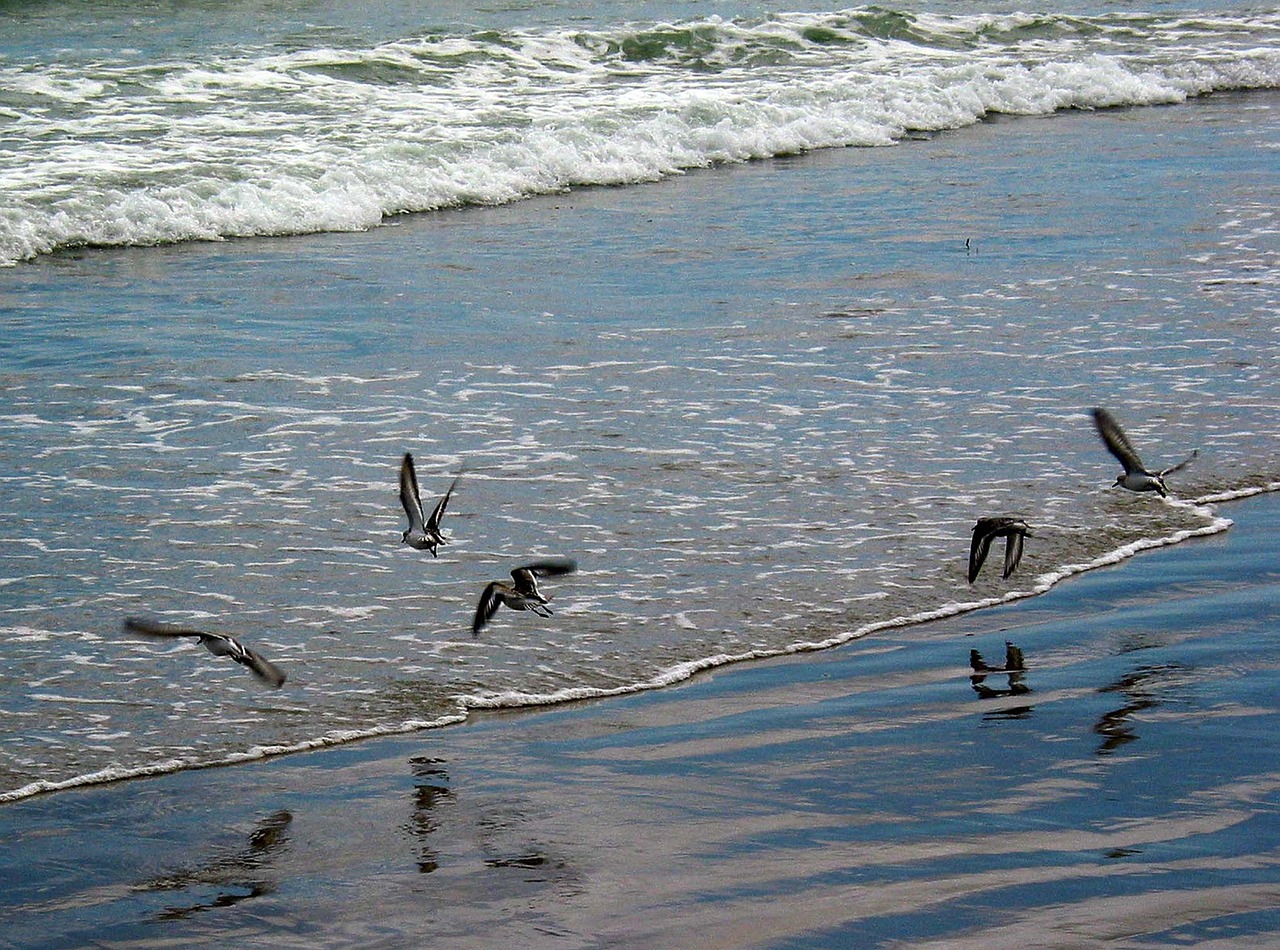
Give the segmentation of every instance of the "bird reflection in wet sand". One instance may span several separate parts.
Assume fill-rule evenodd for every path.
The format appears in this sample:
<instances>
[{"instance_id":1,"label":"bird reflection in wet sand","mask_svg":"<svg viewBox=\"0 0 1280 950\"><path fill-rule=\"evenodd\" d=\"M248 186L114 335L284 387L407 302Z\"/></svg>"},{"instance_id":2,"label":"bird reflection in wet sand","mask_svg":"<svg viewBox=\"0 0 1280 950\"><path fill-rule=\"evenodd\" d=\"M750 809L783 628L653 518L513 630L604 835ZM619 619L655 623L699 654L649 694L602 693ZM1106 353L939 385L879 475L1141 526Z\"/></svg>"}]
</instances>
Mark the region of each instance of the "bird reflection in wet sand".
<instances>
[{"instance_id":1,"label":"bird reflection in wet sand","mask_svg":"<svg viewBox=\"0 0 1280 950\"><path fill-rule=\"evenodd\" d=\"M475 869L470 855L472 843L481 853L484 876L470 880L486 894L491 894L495 887L510 895L513 887L573 886L578 876L567 860L557 856L526 832L531 818L509 802L486 805L478 814L473 800L471 808L459 803L444 760L423 754L410 760L414 778L413 811L406 829L418 842L417 869L427 875L440 869L440 850L446 851L454 860L442 885L455 894ZM503 873L503 883L497 883L487 876L491 872ZM432 843L443 836L438 849Z\"/></svg>"},{"instance_id":2,"label":"bird reflection in wet sand","mask_svg":"<svg viewBox=\"0 0 1280 950\"><path fill-rule=\"evenodd\" d=\"M275 857L287 847L288 830L293 816L288 810L280 810L260 820L249 835L246 847L235 853L215 859L202 866L157 877L135 886L134 891L142 892L216 888L220 891L215 897L192 904L167 908L155 916L162 920L178 920L206 911L232 906L248 899L272 893L276 886L269 869Z\"/></svg>"},{"instance_id":3,"label":"bird reflection in wet sand","mask_svg":"<svg viewBox=\"0 0 1280 950\"><path fill-rule=\"evenodd\" d=\"M127 634L167 639L182 638L194 638L214 656L226 656L248 669L261 681L275 688L281 687L287 677L280 669L253 650L246 647L234 638L226 635L207 632L144 618L130 617L123 622L123 631Z\"/></svg>"},{"instance_id":4,"label":"bird reflection in wet sand","mask_svg":"<svg viewBox=\"0 0 1280 950\"><path fill-rule=\"evenodd\" d=\"M1146 710L1163 705L1167 700L1162 694L1191 671L1178 663L1142 667L1127 674L1115 683L1100 689L1104 693L1119 692L1129 699L1123 705L1102 715L1093 726L1093 732L1103 738L1095 754L1108 755L1123 746L1139 739L1135 724Z\"/></svg>"},{"instance_id":5,"label":"bird reflection in wet sand","mask_svg":"<svg viewBox=\"0 0 1280 950\"><path fill-rule=\"evenodd\" d=\"M1113 485L1123 487L1133 492L1155 491L1162 497L1167 497L1168 490L1164 480L1165 476L1178 472L1198 456L1198 450L1194 451L1186 458L1177 464L1156 472L1147 470L1120 425L1108 411L1102 408L1095 408L1092 412L1097 432L1110 452L1123 466L1125 472L1117 478Z\"/></svg>"},{"instance_id":6,"label":"bird reflection in wet sand","mask_svg":"<svg viewBox=\"0 0 1280 950\"><path fill-rule=\"evenodd\" d=\"M1022 650L1011 642L1006 641L1006 653L1004 665L996 668L987 663L977 649L970 649L971 685L980 698L996 698L1004 696L1024 695L1032 691L1025 683L1025 662ZM1008 685L1007 689L996 689L986 684L986 677L997 674L1008 675Z\"/></svg>"},{"instance_id":7,"label":"bird reflection in wet sand","mask_svg":"<svg viewBox=\"0 0 1280 950\"><path fill-rule=\"evenodd\" d=\"M439 808L455 801L450 787L448 774L441 759L419 756L411 759L410 763L415 777L414 796L414 808L409 825L409 830L419 841L421 845L417 866L420 873L431 873L439 868L437 852L426 843L439 826Z\"/></svg>"},{"instance_id":8,"label":"bird reflection in wet sand","mask_svg":"<svg viewBox=\"0 0 1280 950\"><path fill-rule=\"evenodd\" d=\"M486 856L482 864L488 870L502 873L505 881L504 888L511 888L517 880L524 886L539 887L549 885L561 887L575 887L579 882L579 873L565 857L558 855L534 838L527 835L523 827L530 819L517 811L495 812L481 816L477 823L479 844Z\"/></svg>"},{"instance_id":9,"label":"bird reflection in wet sand","mask_svg":"<svg viewBox=\"0 0 1280 950\"><path fill-rule=\"evenodd\" d=\"M550 600L539 591L537 577L558 576L574 572L577 567L576 562L567 558L555 558L533 562L514 569L510 572L513 582L494 581L488 584L482 593L473 619L472 630L473 636L477 636L500 606L522 611L529 610L543 617L549 617L553 613L548 604Z\"/></svg>"},{"instance_id":10,"label":"bird reflection in wet sand","mask_svg":"<svg viewBox=\"0 0 1280 950\"><path fill-rule=\"evenodd\" d=\"M1028 525L1020 519L1003 516L1001 517L981 517L973 527L968 569L968 583L974 583L995 539L1003 536L1006 540L1006 545L1002 578L1007 579L1016 569L1022 557L1025 537L1030 536Z\"/></svg>"}]
</instances>

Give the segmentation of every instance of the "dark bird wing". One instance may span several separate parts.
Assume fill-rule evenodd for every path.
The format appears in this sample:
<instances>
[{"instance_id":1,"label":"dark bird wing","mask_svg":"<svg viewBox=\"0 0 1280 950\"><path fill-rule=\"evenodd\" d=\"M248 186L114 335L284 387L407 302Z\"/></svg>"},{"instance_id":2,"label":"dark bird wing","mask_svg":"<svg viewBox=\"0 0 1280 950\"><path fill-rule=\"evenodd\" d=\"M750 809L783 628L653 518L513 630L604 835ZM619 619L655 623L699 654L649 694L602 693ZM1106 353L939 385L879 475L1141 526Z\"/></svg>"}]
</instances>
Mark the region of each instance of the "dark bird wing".
<instances>
[{"instance_id":1,"label":"dark bird wing","mask_svg":"<svg viewBox=\"0 0 1280 950\"><path fill-rule=\"evenodd\" d=\"M974 525L969 558L968 583L973 584L987 556L994 537L992 519L982 518Z\"/></svg>"},{"instance_id":2,"label":"dark bird wing","mask_svg":"<svg viewBox=\"0 0 1280 950\"><path fill-rule=\"evenodd\" d=\"M232 641L240 650L229 654L233 660L250 670L260 680L275 688L280 688L286 680L286 676L283 671L255 651L240 644L236 641Z\"/></svg>"},{"instance_id":3,"label":"dark bird wing","mask_svg":"<svg viewBox=\"0 0 1280 950\"><path fill-rule=\"evenodd\" d=\"M1165 469L1158 474L1162 478L1167 475L1175 473L1181 470L1191 463L1194 459L1198 457L1198 450L1195 450L1186 458L1175 465Z\"/></svg>"},{"instance_id":4,"label":"dark bird wing","mask_svg":"<svg viewBox=\"0 0 1280 950\"><path fill-rule=\"evenodd\" d=\"M574 572L577 568L576 561L566 558L553 558L533 562L513 569L511 573L516 591L527 597L540 597L535 578L564 575Z\"/></svg>"},{"instance_id":5,"label":"dark bird wing","mask_svg":"<svg viewBox=\"0 0 1280 950\"><path fill-rule=\"evenodd\" d=\"M481 630L497 610L501 602L499 591L503 585L496 581L488 584L483 591L477 606L473 620L472 627L473 637L477 636Z\"/></svg>"},{"instance_id":6,"label":"dark bird wing","mask_svg":"<svg viewBox=\"0 0 1280 950\"><path fill-rule=\"evenodd\" d=\"M411 453L404 453L400 470L399 488L400 500L409 520L409 531L414 532L421 532L424 528L424 520L415 468Z\"/></svg>"},{"instance_id":7,"label":"dark bird wing","mask_svg":"<svg viewBox=\"0 0 1280 950\"><path fill-rule=\"evenodd\" d=\"M1144 472L1145 469L1139 456L1132 446L1123 430L1111 414L1106 409L1094 408L1093 413L1094 423L1099 435L1110 452L1121 464L1127 473Z\"/></svg>"},{"instance_id":8,"label":"dark bird wing","mask_svg":"<svg viewBox=\"0 0 1280 950\"><path fill-rule=\"evenodd\" d=\"M203 631L140 617L128 617L123 622L123 631L128 634L164 638L187 637L204 637L208 635Z\"/></svg>"},{"instance_id":9,"label":"dark bird wing","mask_svg":"<svg viewBox=\"0 0 1280 950\"><path fill-rule=\"evenodd\" d=\"M123 622L123 628L126 633L160 638L195 637L215 656L226 656L249 669L260 679L278 689L285 681L286 677L282 671L255 651L245 647L237 639L221 634L215 634L144 618L130 617Z\"/></svg>"},{"instance_id":10,"label":"dark bird wing","mask_svg":"<svg viewBox=\"0 0 1280 950\"><path fill-rule=\"evenodd\" d=\"M438 534L441 520L446 510L452 494L458 482L458 477L455 477L449 488L436 505L426 523L426 531Z\"/></svg>"},{"instance_id":11,"label":"dark bird wing","mask_svg":"<svg viewBox=\"0 0 1280 950\"><path fill-rule=\"evenodd\" d=\"M519 567L510 572L513 579L515 592L523 597L535 599L543 599L538 588L535 575L529 568Z\"/></svg>"},{"instance_id":12,"label":"dark bird wing","mask_svg":"<svg viewBox=\"0 0 1280 950\"><path fill-rule=\"evenodd\" d=\"M1005 555L1004 565L1002 577L1006 579L1015 571L1022 557L1025 533L1021 530L1015 529L1008 534Z\"/></svg>"},{"instance_id":13,"label":"dark bird wing","mask_svg":"<svg viewBox=\"0 0 1280 950\"><path fill-rule=\"evenodd\" d=\"M568 558L548 558L523 565L516 570L527 570L537 577L557 576L572 573L577 570L577 564L575 560Z\"/></svg>"}]
</instances>

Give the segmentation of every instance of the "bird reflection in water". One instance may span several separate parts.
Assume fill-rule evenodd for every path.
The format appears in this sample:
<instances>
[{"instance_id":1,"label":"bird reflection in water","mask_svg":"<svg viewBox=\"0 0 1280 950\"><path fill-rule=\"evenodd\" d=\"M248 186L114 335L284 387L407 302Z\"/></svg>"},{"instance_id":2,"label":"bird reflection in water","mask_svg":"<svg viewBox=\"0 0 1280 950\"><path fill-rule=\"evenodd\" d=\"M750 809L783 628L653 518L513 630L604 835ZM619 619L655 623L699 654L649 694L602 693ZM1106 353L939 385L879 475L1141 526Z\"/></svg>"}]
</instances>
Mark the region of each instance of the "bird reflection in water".
<instances>
[{"instance_id":1,"label":"bird reflection in water","mask_svg":"<svg viewBox=\"0 0 1280 950\"><path fill-rule=\"evenodd\" d=\"M513 888L535 888L550 885L569 893L580 886L577 873L566 860L554 854L526 832L530 818L518 804L508 801L485 803L477 810L475 801L460 801L443 759L423 755L409 759L414 778L412 811L405 828L415 841L417 870L427 875L441 868L441 847L446 849L454 865L445 887L456 888L477 870L481 876L470 880L485 893L492 894L497 887L509 895ZM489 876L495 873L503 875L501 884Z\"/></svg>"},{"instance_id":2,"label":"bird reflection in water","mask_svg":"<svg viewBox=\"0 0 1280 950\"><path fill-rule=\"evenodd\" d=\"M552 885L568 893L576 891L581 887L577 872L565 859L554 855L538 841L525 835L523 827L529 818L518 810L496 810L480 817L477 823L480 845L486 855L483 862L486 869L509 873L505 886L512 887L517 880L524 886Z\"/></svg>"},{"instance_id":3,"label":"bird reflection in water","mask_svg":"<svg viewBox=\"0 0 1280 950\"><path fill-rule=\"evenodd\" d=\"M160 920L178 920L203 912L234 905L248 899L272 893L277 886L269 869L276 855L287 847L288 829L293 816L288 810L280 810L260 820L249 835L246 847L195 868L157 877L135 886L136 891L184 890L195 887L213 887L219 892L210 899L186 905L167 908L155 916Z\"/></svg>"},{"instance_id":4,"label":"bird reflection in water","mask_svg":"<svg viewBox=\"0 0 1280 950\"><path fill-rule=\"evenodd\" d=\"M415 779L413 812L408 825L409 831L421 843L416 867L422 873L431 873L439 868L438 855L428 842L430 837L439 827L439 808L454 801L453 793L450 788L448 774L444 766L444 760L420 755L410 760Z\"/></svg>"},{"instance_id":5,"label":"bird reflection in water","mask_svg":"<svg viewBox=\"0 0 1280 950\"><path fill-rule=\"evenodd\" d=\"M1164 664L1141 667L1128 673L1116 682L1099 690L1103 693L1120 693L1127 699L1122 705L1102 715L1093 726L1093 732L1103 739L1095 751L1096 755L1108 755L1139 738L1134 722L1144 711L1165 704L1169 698L1166 694L1191 672L1182 664Z\"/></svg>"},{"instance_id":6,"label":"bird reflection in water","mask_svg":"<svg viewBox=\"0 0 1280 950\"><path fill-rule=\"evenodd\" d=\"M1004 665L997 667L988 664L977 649L970 649L970 664L972 671L970 678L971 685L980 698L987 699L1030 694L1031 690L1025 682L1026 668L1022 650L1011 642L1006 641L1006 655ZM997 688L990 685L985 681L992 675L1007 675L1007 688Z\"/></svg>"}]
</instances>

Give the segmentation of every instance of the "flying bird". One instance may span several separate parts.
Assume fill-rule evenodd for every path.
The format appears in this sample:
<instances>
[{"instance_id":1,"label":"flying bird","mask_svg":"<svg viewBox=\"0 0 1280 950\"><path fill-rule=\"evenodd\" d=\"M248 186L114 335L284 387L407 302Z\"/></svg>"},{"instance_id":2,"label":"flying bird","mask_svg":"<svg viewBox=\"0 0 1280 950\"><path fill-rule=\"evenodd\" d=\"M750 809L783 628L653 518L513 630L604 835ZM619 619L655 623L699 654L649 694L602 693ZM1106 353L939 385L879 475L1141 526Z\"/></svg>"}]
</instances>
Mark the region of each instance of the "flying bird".
<instances>
[{"instance_id":1,"label":"flying bird","mask_svg":"<svg viewBox=\"0 0 1280 950\"><path fill-rule=\"evenodd\" d=\"M1158 472L1152 472L1145 468L1140 458L1117 421L1106 409L1096 408L1092 412L1095 426L1106 447L1124 468L1124 474L1117 477L1113 486L1119 486L1135 492L1154 491L1167 498L1168 492L1164 477L1180 470L1198 456L1198 450L1192 452L1187 458L1175 465Z\"/></svg>"},{"instance_id":2,"label":"flying bird","mask_svg":"<svg viewBox=\"0 0 1280 950\"><path fill-rule=\"evenodd\" d=\"M237 640L227 635L216 634L142 618L132 617L124 619L123 629L126 634L163 638L193 637L214 656L226 656L248 669L263 682L275 688L282 686L286 678L284 672L253 650L246 647Z\"/></svg>"},{"instance_id":3,"label":"flying bird","mask_svg":"<svg viewBox=\"0 0 1280 950\"><path fill-rule=\"evenodd\" d=\"M473 637L477 635L502 604L513 610L530 610L543 617L551 616L552 612L548 605L549 599L540 592L536 578L568 574L576 570L576 562L565 557L534 562L515 568L510 572L513 582L493 581L486 586L478 603L472 626Z\"/></svg>"},{"instance_id":4,"label":"flying bird","mask_svg":"<svg viewBox=\"0 0 1280 950\"><path fill-rule=\"evenodd\" d=\"M969 557L968 582L973 584L988 554L993 541L998 537L1006 537L1005 557L1002 577L1006 579L1013 573L1021 560L1025 537L1029 535L1029 527L1024 521L1011 517L983 517L974 525Z\"/></svg>"},{"instance_id":5,"label":"flying bird","mask_svg":"<svg viewBox=\"0 0 1280 950\"><path fill-rule=\"evenodd\" d=\"M459 478L455 477L445 494L436 505L429 518L425 519L412 454L406 452L403 457L400 470L399 489L400 500L410 523L402 535L402 542L418 550L429 550L433 556L437 556L437 546L448 542L440 528L440 523Z\"/></svg>"}]
</instances>

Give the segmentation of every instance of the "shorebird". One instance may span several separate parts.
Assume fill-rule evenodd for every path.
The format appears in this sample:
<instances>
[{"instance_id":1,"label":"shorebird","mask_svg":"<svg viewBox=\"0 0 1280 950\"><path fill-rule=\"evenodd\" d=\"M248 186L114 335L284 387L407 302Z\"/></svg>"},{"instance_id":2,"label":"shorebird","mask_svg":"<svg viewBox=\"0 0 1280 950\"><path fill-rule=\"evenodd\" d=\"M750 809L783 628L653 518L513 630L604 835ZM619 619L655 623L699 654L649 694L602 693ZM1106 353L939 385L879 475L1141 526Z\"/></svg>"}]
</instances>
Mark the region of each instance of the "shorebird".
<instances>
[{"instance_id":1,"label":"shorebird","mask_svg":"<svg viewBox=\"0 0 1280 950\"><path fill-rule=\"evenodd\" d=\"M246 647L230 636L211 633L143 618L130 617L123 621L123 630L127 634L164 638L193 637L214 656L226 656L249 669L259 679L277 689L285 682L286 676L280 669L253 650Z\"/></svg>"},{"instance_id":2,"label":"shorebird","mask_svg":"<svg viewBox=\"0 0 1280 950\"><path fill-rule=\"evenodd\" d=\"M1092 412L1095 425L1100 436L1108 449L1124 468L1124 475L1118 476L1112 487L1119 486L1135 492L1155 491L1167 498L1168 490L1163 477L1181 470L1198 456L1198 450L1192 452L1187 458L1175 465L1158 472L1152 472L1146 469L1123 430L1113 416L1105 409L1095 408Z\"/></svg>"},{"instance_id":3,"label":"shorebird","mask_svg":"<svg viewBox=\"0 0 1280 950\"><path fill-rule=\"evenodd\" d=\"M440 530L440 523L446 509L452 493L458 482L458 476L454 479L447 491L434 508L429 518L425 519L412 454L406 452L403 457L400 470L399 489L400 500L409 521L409 528L402 533L402 542L418 550L429 550L436 558L438 545L447 543L447 539Z\"/></svg>"},{"instance_id":4,"label":"shorebird","mask_svg":"<svg viewBox=\"0 0 1280 950\"><path fill-rule=\"evenodd\" d=\"M969 557L968 580L970 584L974 582L988 554L994 539L1002 536L1006 538L1006 546L1002 578L1007 579L1017 567L1022 557L1024 540L1029 534L1029 527L1024 521L1011 517L983 517L974 525Z\"/></svg>"},{"instance_id":5,"label":"shorebird","mask_svg":"<svg viewBox=\"0 0 1280 950\"><path fill-rule=\"evenodd\" d=\"M552 612L548 605L549 599L539 591L535 578L568 574L576 570L576 561L561 558L538 561L515 568L510 572L513 582L493 581L486 586L478 603L472 626L473 637L477 635L501 605L516 610L530 610L543 617L550 616Z\"/></svg>"}]
</instances>

